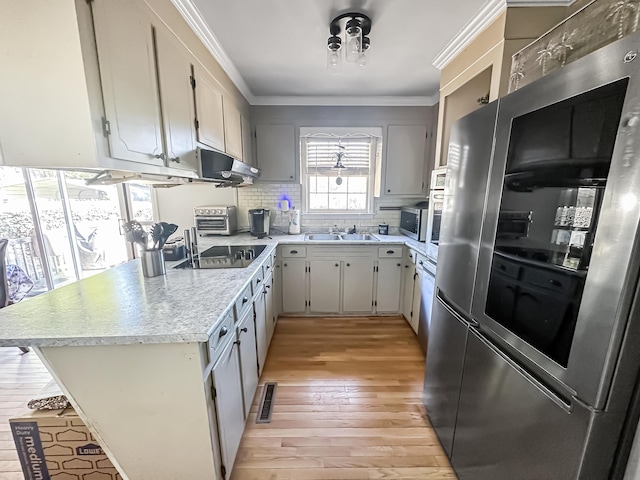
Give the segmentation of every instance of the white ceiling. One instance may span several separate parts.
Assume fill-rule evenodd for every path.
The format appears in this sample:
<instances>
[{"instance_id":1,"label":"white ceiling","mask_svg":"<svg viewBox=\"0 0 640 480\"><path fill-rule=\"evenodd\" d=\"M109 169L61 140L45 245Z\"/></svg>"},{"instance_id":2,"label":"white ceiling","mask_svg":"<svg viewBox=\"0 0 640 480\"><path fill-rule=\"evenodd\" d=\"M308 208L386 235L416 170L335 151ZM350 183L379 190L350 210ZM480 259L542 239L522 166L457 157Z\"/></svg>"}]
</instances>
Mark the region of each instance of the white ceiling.
<instances>
[{"instance_id":1,"label":"white ceiling","mask_svg":"<svg viewBox=\"0 0 640 480\"><path fill-rule=\"evenodd\" d=\"M442 68L506 7L569 5L576 0L171 0L251 104L358 105L433 105L438 99L440 71L433 64ZM340 75L330 75L326 68L326 48L330 21L339 14L353 11L365 13L372 19L371 45L367 67L362 68L344 61Z\"/></svg>"},{"instance_id":2,"label":"white ceiling","mask_svg":"<svg viewBox=\"0 0 640 480\"><path fill-rule=\"evenodd\" d=\"M247 84L254 97L430 97L438 93L440 72L432 64L434 58L466 23L480 10L486 0L204 0L192 0L222 48ZM338 14L347 11L360 11L372 18L371 45L368 65L363 68L344 61L340 75L330 75L326 68L326 44L329 33L329 22Z\"/></svg>"}]
</instances>

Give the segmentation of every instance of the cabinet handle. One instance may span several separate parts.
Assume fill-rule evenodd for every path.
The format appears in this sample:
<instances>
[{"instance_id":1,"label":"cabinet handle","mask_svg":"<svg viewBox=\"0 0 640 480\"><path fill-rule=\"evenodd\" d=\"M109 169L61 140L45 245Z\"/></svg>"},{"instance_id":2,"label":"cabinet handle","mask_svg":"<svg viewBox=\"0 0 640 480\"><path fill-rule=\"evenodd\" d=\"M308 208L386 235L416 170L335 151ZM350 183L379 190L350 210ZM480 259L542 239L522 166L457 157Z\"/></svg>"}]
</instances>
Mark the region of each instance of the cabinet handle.
<instances>
[{"instance_id":1,"label":"cabinet handle","mask_svg":"<svg viewBox=\"0 0 640 480\"><path fill-rule=\"evenodd\" d=\"M248 302L248 298L247 297L243 297L242 302L242 304L244 304Z\"/></svg>"},{"instance_id":2,"label":"cabinet handle","mask_svg":"<svg viewBox=\"0 0 640 480\"><path fill-rule=\"evenodd\" d=\"M271 268L270 267L268 264L266 267L267 270Z\"/></svg>"},{"instance_id":3,"label":"cabinet handle","mask_svg":"<svg viewBox=\"0 0 640 480\"><path fill-rule=\"evenodd\" d=\"M259 278L257 278L256 283L257 284L261 283L261 279Z\"/></svg>"},{"instance_id":4,"label":"cabinet handle","mask_svg":"<svg viewBox=\"0 0 640 480\"><path fill-rule=\"evenodd\" d=\"M419 263L419 265L423 265L424 264L422 260L420 260Z\"/></svg>"},{"instance_id":5,"label":"cabinet handle","mask_svg":"<svg viewBox=\"0 0 640 480\"><path fill-rule=\"evenodd\" d=\"M405 268L409 268L409 265L405 265Z\"/></svg>"},{"instance_id":6,"label":"cabinet handle","mask_svg":"<svg viewBox=\"0 0 640 480\"><path fill-rule=\"evenodd\" d=\"M399 267L402 265L399 263L396 265Z\"/></svg>"},{"instance_id":7,"label":"cabinet handle","mask_svg":"<svg viewBox=\"0 0 640 480\"><path fill-rule=\"evenodd\" d=\"M227 334L228 333L228 329L225 325L224 327L222 327L219 333L219 338L221 338Z\"/></svg>"},{"instance_id":8,"label":"cabinet handle","mask_svg":"<svg viewBox=\"0 0 640 480\"><path fill-rule=\"evenodd\" d=\"M408 254L409 258L413 258L413 255L410 253Z\"/></svg>"},{"instance_id":9,"label":"cabinet handle","mask_svg":"<svg viewBox=\"0 0 640 480\"><path fill-rule=\"evenodd\" d=\"M347 263L346 266L349 267L350 265L350 263Z\"/></svg>"},{"instance_id":10,"label":"cabinet handle","mask_svg":"<svg viewBox=\"0 0 640 480\"><path fill-rule=\"evenodd\" d=\"M280 268L280 265L276 265L276 268Z\"/></svg>"},{"instance_id":11,"label":"cabinet handle","mask_svg":"<svg viewBox=\"0 0 640 480\"><path fill-rule=\"evenodd\" d=\"M394 250L387 250L386 253L389 254L393 254L394 252Z\"/></svg>"},{"instance_id":12,"label":"cabinet handle","mask_svg":"<svg viewBox=\"0 0 640 480\"><path fill-rule=\"evenodd\" d=\"M233 342L235 344L233 345L238 345L238 346L242 343L240 342L242 341L238 340Z\"/></svg>"},{"instance_id":13,"label":"cabinet handle","mask_svg":"<svg viewBox=\"0 0 640 480\"><path fill-rule=\"evenodd\" d=\"M169 161L176 163L180 163L180 158L181 157L177 156L169 159L171 160Z\"/></svg>"},{"instance_id":14,"label":"cabinet handle","mask_svg":"<svg viewBox=\"0 0 640 480\"><path fill-rule=\"evenodd\" d=\"M159 159L166 160L166 155L163 153L159 154L153 155L154 158Z\"/></svg>"},{"instance_id":15,"label":"cabinet handle","mask_svg":"<svg viewBox=\"0 0 640 480\"><path fill-rule=\"evenodd\" d=\"M284 263L283 266L286 267L287 267L287 263Z\"/></svg>"},{"instance_id":16,"label":"cabinet handle","mask_svg":"<svg viewBox=\"0 0 640 480\"><path fill-rule=\"evenodd\" d=\"M296 250L291 250L290 253L293 254L298 254L298 251Z\"/></svg>"},{"instance_id":17,"label":"cabinet handle","mask_svg":"<svg viewBox=\"0 0 640 480\"><path fill-rule=\"evenodd\" d=\"M291 175L291 176L288 177L291 179L295 178Z\"/></svg>"},{"instance_id":18,"label":"cabinet handle","mask_svg":"<svg viewBox=\"0 0 640 480\"><path fill-rule=\"evenodd\" d=\"M243 328L239 331L246 333L248 332L248 328L246 327Z\"/></svg>"},{"instance_id":19,"label":"cabinet handle","mask_svg":"<svg viewBox=\"0 0 640 480\"><path fill-rule=\"evenodd\" d=\"M339 267L339 263L337 263L336 262L335 267Z\"/></svg>"},{"instance_id":20,"label":"cabinet handle","mask_svg":"<svg viewBox=\"0 0 640 480\"><path fill-rule=\"evenodd\" d=\"M389 193L392 191L389 189L386 191Z\"/></svg>"},{"instance_id":21,"label":"cabinet handle","mask_svg":"<svg viewBox=\"0 0 640 480\"><path fill-rule=\"evenodd\" d=\"M549 283L554 286L558 287L562 287L562 283L559 281L554 279L550 279L552 280L549 280Z\"/></svg>"},{"instance_id":22,"label":"cabinet handle","mask_svg":"<svg viewBox=\"0 0 640 480\"><path fill-rule=\"evenodd\" d=\"M265 285L267 286L265 287L270 289L272 287L269 285Z\"/></svg>"}]
</instances>

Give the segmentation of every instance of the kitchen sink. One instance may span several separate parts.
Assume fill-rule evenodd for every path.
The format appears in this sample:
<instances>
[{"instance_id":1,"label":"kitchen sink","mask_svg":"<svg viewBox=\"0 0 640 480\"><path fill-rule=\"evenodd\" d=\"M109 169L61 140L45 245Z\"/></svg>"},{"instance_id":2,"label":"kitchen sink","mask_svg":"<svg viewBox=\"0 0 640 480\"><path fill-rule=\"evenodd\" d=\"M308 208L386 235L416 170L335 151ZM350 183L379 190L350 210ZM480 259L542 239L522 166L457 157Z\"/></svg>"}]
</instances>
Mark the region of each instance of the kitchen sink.
<instances>
[{"instance_id":1,"label":"kitchen sink","mask_svg":"<svg viewBox=\"0 0 640 480\"><path fill-rule=\"evenodd\" d=\"M306 237L307 240L325 240L340 241L341 239L340 235L336 234L307 234Z\"/></svg>"},{"instance_id":2,"label":"kitchen sink","mask_svg":"<svg viewBox=\"0 0 640 480\"><path fill-rule=\"evenodd\" d=\"M315 234L306 234L306 240L339 241L343 240L346 241L380 241L372 235L367 233L357 234L347 234L345 233L341 234L321 233Z\"/></svg>"},{"instance_id":3,"label":"kitchen sink","mask_svg":"<svg viewBox=\"0 0 640 480\"><path fill-rule=\"evenodd\" d=\"M369 241L379 241L379 239L368 233L362 233L360 234L341 234L341 238L344 240L348 240Z\"/></svg>"}]
</instances>

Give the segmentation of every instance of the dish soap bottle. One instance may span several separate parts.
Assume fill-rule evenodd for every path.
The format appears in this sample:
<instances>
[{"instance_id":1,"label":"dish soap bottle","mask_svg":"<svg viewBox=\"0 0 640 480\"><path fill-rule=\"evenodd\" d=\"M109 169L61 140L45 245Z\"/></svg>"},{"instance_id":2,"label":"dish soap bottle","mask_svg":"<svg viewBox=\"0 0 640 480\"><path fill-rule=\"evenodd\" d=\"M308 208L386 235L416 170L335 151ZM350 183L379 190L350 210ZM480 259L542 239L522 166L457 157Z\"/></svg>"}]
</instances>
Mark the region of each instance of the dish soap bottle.
<instances>
[{"instance_id":1,"label":"dish soap bottle","mask_svg":"<svg viewBox=\"0 0 640 480\"><path fill-rule=\"evenodd\" d=\"M289 234L295 235L301 233L300 224L300 210L299 210L292 206L289 212Z\"/></svg>"}]
</instances>

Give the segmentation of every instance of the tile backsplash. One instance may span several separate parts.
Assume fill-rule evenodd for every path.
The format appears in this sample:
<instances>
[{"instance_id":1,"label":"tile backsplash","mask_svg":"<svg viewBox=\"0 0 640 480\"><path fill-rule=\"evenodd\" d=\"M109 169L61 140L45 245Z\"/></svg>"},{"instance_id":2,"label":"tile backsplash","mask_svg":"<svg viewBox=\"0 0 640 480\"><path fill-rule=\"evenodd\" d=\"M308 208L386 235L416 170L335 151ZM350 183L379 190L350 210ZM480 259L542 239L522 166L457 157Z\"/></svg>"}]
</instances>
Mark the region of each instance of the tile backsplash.
<instances>
[{"instance_id":1,"label":"tile backsplash","mask_svg":"<svg viewBox=\"0 0 640 480\"><path fill-rule=\"evenodd\" d=\"M384 223L389 225L389 233L397 235L400 218L400 210L380 210L380 207L411 205L425 199L424 197L408 198L374 198L374 214L337 215L333 217L326 215L318 216L311 214L302 214L301 223L301 231L326 231L335 224L342 229L346 227L351 227L355 224L358 230L376 232L379 224ZM240 227L248 227L248 210L254 208L266 208L272 211L272 227L287 232L288 224L288 214L278 211L279 200L284 197L288 198L291 205L299 209L302 207L302 186L298 184L260 184L238 189L238 221Z\"/></svg>"}]
</instances>

